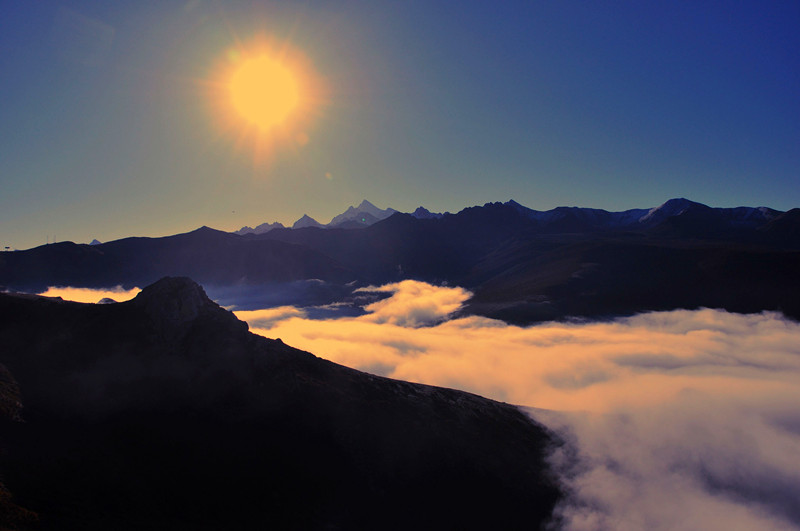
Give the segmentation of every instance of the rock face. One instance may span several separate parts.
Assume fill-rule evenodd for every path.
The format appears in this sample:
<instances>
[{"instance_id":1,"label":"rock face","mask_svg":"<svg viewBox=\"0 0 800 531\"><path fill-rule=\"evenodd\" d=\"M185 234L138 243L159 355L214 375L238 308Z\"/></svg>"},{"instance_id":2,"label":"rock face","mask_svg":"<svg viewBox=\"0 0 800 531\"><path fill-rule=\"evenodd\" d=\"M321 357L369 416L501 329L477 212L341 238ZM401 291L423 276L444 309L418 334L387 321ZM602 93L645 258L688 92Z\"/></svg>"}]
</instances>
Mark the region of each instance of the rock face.
<instances>
[{"instance_id":1,"label":"rock face","mask_svg":"<svg viewBox=\"0 0 800 531\"><path fill-rule=\"evenodd\" d=\"M535 529L546 522L560 493L547 470L545 457L553 438L514 407L461 392L381 378L339 366L281 343L248 333L246 325L208 299L202 288L187 278L166 278L145 289L132 301L106 305L90 305L0 293L0 345L0 404L3 408L0 470L6 489L0 488L0 525L12 529L104 530L165 529L397 529L420 528L481 529Z\"/></svg>"},{"instance_id":2,"label":"rock face","mask_svg":"<svg viewBox=\"0 0 800 531\"><path fill-rule=\"evenodd\" d=\"M0 419L16 422L22 421L22 407L20 393L18 384L12 375L4 365L0 365Z\"/></svg>"},{"instance_id":3,"label":"rock face","mask_svg":"<svg viewBox=\"0 0 800 531\"><path fill-rule=\"evenodd\" d=\"M202 311L214 311L219 308L209 300L202 287L185 277L166 277L143 289L134 299L133 304L143 309L145 313L157 322L164 322L167 326L176 325L182 325L196 319Z\"/></svg>"},{"instance_id":4,"label":"rock face","mask_svg":"<svg viewBox=\"0 0 800 531\"><path fill-rule=\"evenodd\" d=\"M181 338L200 323L233 334L248 331L247 323L240 321L230 312L223 309L209 299L202 287L187 277L166 277L143 289L131 302L131 305L141 309L143 313L149 317L153 327L160 332L165 339Z\"/></svg>"}]
</instances>

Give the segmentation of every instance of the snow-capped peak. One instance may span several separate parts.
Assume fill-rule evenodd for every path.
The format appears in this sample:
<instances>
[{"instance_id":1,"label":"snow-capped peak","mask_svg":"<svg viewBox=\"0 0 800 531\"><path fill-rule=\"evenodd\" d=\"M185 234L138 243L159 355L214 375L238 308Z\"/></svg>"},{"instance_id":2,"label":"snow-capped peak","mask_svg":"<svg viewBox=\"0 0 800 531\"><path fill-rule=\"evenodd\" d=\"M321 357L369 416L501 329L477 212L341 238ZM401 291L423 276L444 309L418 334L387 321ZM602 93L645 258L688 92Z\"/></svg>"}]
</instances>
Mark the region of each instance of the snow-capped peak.
<instances>
[{"instance_id":1,"label":"snow-capped peak","mask_svg":"<svg viewBox=\"0 0 800 531\"><path fill-rule=\"evenodd\" d=\"M324 226L306 214L305 214L292 225L292 229L296 229L308 227L322 227Z\"/></svg>"},{"instance_id":2,"label":"snow-capped peak","mask_svg":"<svg viewBox=\"0 0 800 531\"><path fill-rule=\"evenodd\" d=\"M387 218L397 212L396 210L391 208L381 209L377 207L365 199L356 207L351 206L344 212L334 217L328 225L330 227L349 221L355 221L365 225L369 225L377 221Z\"/></svg>"},{"instance_id":3,"label":"snow-capped peak","mask_svg":"<svg viewBox=\"0 0 800 531\"><path fill-rule=\"evenodd\" d=\"M661 205L651 209L643 216L639 220L640 223L646 223L663 219L679 215L686 211L690 206L699 204L684 198L675 198L667 201Z\"/></svg>"}]
</instances>

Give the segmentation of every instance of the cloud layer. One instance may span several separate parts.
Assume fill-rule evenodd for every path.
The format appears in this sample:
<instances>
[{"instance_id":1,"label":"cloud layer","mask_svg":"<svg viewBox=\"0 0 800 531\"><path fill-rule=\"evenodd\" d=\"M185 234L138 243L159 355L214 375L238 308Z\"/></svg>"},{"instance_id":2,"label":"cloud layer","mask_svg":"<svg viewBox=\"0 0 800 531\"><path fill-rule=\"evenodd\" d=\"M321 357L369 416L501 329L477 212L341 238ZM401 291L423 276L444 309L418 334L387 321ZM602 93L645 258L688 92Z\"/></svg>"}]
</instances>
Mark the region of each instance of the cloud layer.
<instances>
[{"instance_id":1,"label":"cloud layer","mask_svg":"<svg viewBox=\"0 0 800 531\"><path fill-rule=\"evenodd\" d=\"M38 294L49 297L60 297L65 300L86 303L96 303L104 299L111 299L117 302L121 302L129 300L135 297L141 290L140 288L134 288L129 290L125 290L120 286L115 288L105 289L98 289L67 287L50 287L44 292Z\"/></svg>"},{"instance_id":2,"label":"cloud layer","mask_svg":"<svg viewBox=\"0 0 800 531\"><path fill-rule=\"evenodd\" d=\"M551 323L523 328L479 317L445 320L470 294L464 290L408 281L379 288L393 295L366 307L366 316L312 321L294 307L237 313L255 331L342 364L395 378L462 389L503 401L533 407L529 413L569 441L552 457L571 493L559 509L564 529L800 529L800 390L800 326L774 313L740 315L714 310L656 312L604 323L573 324Z\"/></svg>"}]
</instances>

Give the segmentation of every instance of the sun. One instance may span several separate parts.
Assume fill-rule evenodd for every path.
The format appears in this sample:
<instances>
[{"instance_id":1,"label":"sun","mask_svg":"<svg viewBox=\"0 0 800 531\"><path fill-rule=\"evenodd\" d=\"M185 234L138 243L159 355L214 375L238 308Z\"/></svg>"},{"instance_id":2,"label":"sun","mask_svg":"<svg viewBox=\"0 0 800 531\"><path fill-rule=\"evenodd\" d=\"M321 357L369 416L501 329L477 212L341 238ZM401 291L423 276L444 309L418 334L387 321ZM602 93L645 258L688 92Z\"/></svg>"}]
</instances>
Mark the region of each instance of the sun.
<instances>
[{"instance_id":1,"label":"sun","mask_svg":"<svg viewBox=\"0 0 800 531\"><path fill-rule=\"evenodd\" d=\"M211 102L211 116L221 137L231 138L237 153L251 153L255 165L269 164L277 154L288 150L299 151L311 141L313 125L328 101L326 86L306 55L287 42L261 35L249 42L238 41L222 53L206 84L207 101Z\"/></svg>"},{"instance_id":2,"label":"sun","mask_svg":"<svg viewBox=\"0 0 800 531\"><path fill-rule=\"evenodd\" d=\"M300 98L298 85L292 72L279 62L265 55L247 59L234 73L230 82L230 91L232 104L237 112L246 120L263 130L268 130L284 122L297 107Z\"/></svg>"}]
</instances>

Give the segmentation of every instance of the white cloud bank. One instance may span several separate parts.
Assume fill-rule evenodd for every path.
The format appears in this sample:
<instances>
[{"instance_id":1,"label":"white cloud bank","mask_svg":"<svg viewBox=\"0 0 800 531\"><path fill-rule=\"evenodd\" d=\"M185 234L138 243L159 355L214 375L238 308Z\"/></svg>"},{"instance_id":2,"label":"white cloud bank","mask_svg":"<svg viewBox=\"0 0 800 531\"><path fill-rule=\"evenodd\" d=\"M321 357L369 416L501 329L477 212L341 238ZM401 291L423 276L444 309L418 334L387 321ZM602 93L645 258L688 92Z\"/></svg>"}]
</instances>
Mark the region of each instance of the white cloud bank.
<instances>
[{"instance_id":1,"label":"white cloud bank","mask_svg":"<svg viewBox=\"0 0 800 531\"><path fill-rule=\"evenodd\" d=\"M714 310L657 312L605 323L574 324L550 323L523 328L480 317L445 320L470 294L464 290L407 281L380 288L394 295L367 307L369 313L361 317L314 321L292 308L235 313L250 324L252 330L345 365L396 378L466 390L499 400L553 411L531 410L531 415L571 441L552 457L571 493L559 509L563 528L573 530L800 529L800 326L775 313L740 315Z\"/></svg>"}]
</instances>

